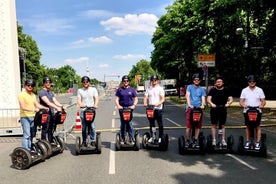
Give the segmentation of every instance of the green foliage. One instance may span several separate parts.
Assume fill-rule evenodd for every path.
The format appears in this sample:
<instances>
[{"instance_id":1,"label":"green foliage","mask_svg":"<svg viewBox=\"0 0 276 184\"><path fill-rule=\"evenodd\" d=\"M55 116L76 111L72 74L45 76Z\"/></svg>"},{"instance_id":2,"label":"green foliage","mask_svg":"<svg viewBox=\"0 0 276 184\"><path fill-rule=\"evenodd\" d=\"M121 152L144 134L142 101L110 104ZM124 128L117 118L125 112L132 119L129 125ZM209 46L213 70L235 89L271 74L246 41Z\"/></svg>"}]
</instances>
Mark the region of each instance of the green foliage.
<instances>
[{"instance_id":1,"label":"green foliage","mask_svg":"<svg viewBox=\"0 0 276 184\"><path fill-rule=\"evenodd\" d=\"M167 13L160 18L156 30L153 35L152 40L154 47L152 54L151 66L162 74L165 78L178 78L182 86L189 81L189 77L195 72L202 72L202 68L197 68L197 54L216 54L216 68L209 68L209 79L219 74L225 75L226 84L231 87L239 93L246 83L242 79L249 74L255 74L262 81L262 85L270 84L276 87L276 81L269 81L268 78L275 77L275 58L276 38L275 34L276 28L275 4L270 1L250 0L215 0L211 1L199 0L176 0L173 4L167 8ZM236 28L241 28L244 30L240 34L236 34ZM244 47L247 40L249 47Z\"/></svg>"},{"instance_id":2,"label":"green foliage","mask_svg":"<svg viewBox=\"0 0 276 184\"><path fill-rule=\"evenodd\" d=\"M145 60L146 59L142 59L134 66L132 68L129 74L129 76L131 79L131 86L135 86L137 85L135 81L135 76L137 75L141 75L141 77L140 84L144 84L145 79L146 80L149 80L149 78L152 74L156 74L156 73L152 68L150 65L150 62Z\"/></svg>"}]
</instances>

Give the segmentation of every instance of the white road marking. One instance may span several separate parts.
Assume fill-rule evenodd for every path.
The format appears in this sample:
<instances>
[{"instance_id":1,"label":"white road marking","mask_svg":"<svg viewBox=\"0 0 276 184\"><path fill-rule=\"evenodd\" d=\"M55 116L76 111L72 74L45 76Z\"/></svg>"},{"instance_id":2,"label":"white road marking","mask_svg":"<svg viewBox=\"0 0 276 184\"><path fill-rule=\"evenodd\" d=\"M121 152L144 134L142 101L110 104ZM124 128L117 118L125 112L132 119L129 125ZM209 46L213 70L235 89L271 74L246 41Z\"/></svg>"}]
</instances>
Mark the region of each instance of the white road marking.
<instances>
[{"instance_id":1,"label":"white road marking","mask_svg":"<svg viewBox=\"0 0 276 184\"><path fill-rule=\"evenodd\" d=\"M257 168L249 164L235 156L231 154L227 154L225 155L231 157L239 162L244 165L253 170L257 170Z\"/></svg>"},{"instance_id":2,"label":"white road marking","mask_svg":"<svg viewBox=\"0 0 276 184\"><path fill-rule=\"evenodd\" d=\"M168 118L166 118L167 120L175 125L180 127L181 125Z\"/></svg>"},{"instance_id":3,"label":"white road marking","mask_svg":"<svg viewBox=\"0 0 276 184\"><path fill-rule=\"evenodd\" d=\"M116 127L115 126L115 119L112 119L112 128Z\"/></svg>"},{"instance_id":4,"label":"white road marking","mask_svg":"<svg viewBox=\"0 0 276 184\"><path fill-rule=\"evenodd\" d=\"M110 150L109 165L109 174L115 174L115 143L113 142L111 142L110 146Z\"/></svg>"}]
</instances>

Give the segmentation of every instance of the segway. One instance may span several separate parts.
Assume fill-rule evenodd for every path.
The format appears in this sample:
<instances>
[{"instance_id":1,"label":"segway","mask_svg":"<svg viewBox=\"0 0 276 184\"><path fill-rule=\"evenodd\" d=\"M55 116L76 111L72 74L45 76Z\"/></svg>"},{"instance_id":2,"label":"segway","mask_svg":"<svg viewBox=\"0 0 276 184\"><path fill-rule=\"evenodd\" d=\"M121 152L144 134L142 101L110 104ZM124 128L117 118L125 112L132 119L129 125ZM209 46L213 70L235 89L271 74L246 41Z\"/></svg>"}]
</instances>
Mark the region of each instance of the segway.
<instances>
[{"instance_id":1,"label":"segway","mask_svg":"<svg viewBox=\"0 0 276 184\"><path fill-rule=\"evenodd\" d=\"M91 130L91 125L94 121L96 114L95 108L91 107L86 107L83 113L85 122L86 122L86 133L87 137L86 141L86 145L82 145L81 141L81 137L79 136L76 137L76 155L78 155L84 153L97 152L95 153L101 154L101 134L100 132L96 132L96 138L95 145L91 145L91 141L90 136L92 129Z\"/></svg>"},{"instance_id":2,"label":"segway","mask_svg":"<svg viewBox=\"0 0 276 184\"><path fill-rule=\"evenodd\" d=\"M145 132L143 135L142 140L142 147L145 149L157 149L163 151L164 151L168 150L169 138L168 134L165 134L160 137L160 140L156 135L156 128L154 127L152 127L152 138L149 132ZM155 110L153 105L151 105L146 108L146 110L147 118L150 120L156 119L156 117ZM153 141L149 142L150 138Z\"/></svg>"},{"instance_id":3,"label":"segway","mask_svg":"<svg viewBox=\"0 0 276 184\"><path fill-rule=\"evenodd\" d=\"M199 145L199 149L198 147L196 147L194 140L195 133L195 129L198 123L201 121L203 112L202 113L202 109L198 107L196 107L192 109L190 114L190 118L192 125L192 135L190 140L191 140L188 146L186 146L185 137L183 136L179 137L178 141L179 153L180 154L182 155L188 153L196 153L205 154L206 152L206 141L205 137L201 131L199 134L198 141Z\"/></svg>"},{"instance_id":4,"label":"segway","mask_svg":"<svg viewBox=\"0 0 276 184\"><path fill-rule=\"evenodd\" d=\"M256 122L259 121L260 121L261 117L260 109L257 107L249 107L246 113L246 117L249 122L250 141L249 148L247 149L243 147L245 146L244 143L245 143L244 138L243 136L240 136L239 139L237 151L238 154L243 155L243 154L259 156L263 157L267 157L266 135L267 134L262 133L261 136L260 145L260 149L258 150L255 149L255 138Z\"/></svg>"},{"instance_id":5,"label":"segway","mask_svg":"<svg viewBox=\"0 0 276 184\"><path fill-rule=\"evenodd\" d=\"M215 153L213 152L220 153L233 153L234 151L233 152L234 139L233 135L228 136L226 141L227 145L228 146L224 146L222 143L222 126L219 121L217 132L217 141L215 146L213 145L212 144L212 135L210 134L208 135L207 140L207 148L206 148L208 153ZM215 107L217 108L227 108L223 105L219 106Z\"/></svg>"},{"instance_id":6,"label":"segway","mask_svg":"<svg viewBox=\"0 0 276 184\"><path fill-rule=\"evenodd\" d=\"M127 107L124 107L122 111L123 117L124 123L125 121L126 129L125 128L126 132L125 138L124 142L121 136L121 134L119 131L116 135L115 144L115 150L118 151L122 149L132 149L136 151L139 151L140 147L139 137L139 133L138 130L135 130L134 133L134 139L133 141L129 134L129 125L128 123L132 120L132 116L133 110Z\"/></svg>"},{"instance_id":7,"label":"segway","mask_svg":"<svg viewBox=\"0 0 276 184\"><path fill-rule=\"evenodd\" d=\"M27 150L27 149L22 147L18 147L13 150L13 153L10 154L12 163L14 168L21 170L29 168L30 166L35 164L36 163L43 161L48 157L48 152L49 152L47 148L43 142L39 140L35 143L32 143L32 151ZM48 114L49 113L45 110L40 110L40 111L36 113L34 120L34 125L35 127L42 124L47 122Z\"/></svg>"}]
</instances>

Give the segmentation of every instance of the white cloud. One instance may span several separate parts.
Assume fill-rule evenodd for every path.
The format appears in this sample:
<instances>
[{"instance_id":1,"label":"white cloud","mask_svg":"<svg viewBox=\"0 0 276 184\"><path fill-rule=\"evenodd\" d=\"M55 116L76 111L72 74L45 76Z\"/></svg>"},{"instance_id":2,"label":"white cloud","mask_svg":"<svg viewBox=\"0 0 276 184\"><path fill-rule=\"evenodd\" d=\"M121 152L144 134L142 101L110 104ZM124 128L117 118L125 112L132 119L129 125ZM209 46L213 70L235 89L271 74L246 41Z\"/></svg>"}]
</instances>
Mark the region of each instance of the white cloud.
<instances>
[{"instance_id":1,"label":"white cloud","mask_svg":"<svg viewBox=\"0 0 276 184\"><path fill-rule=\"evenodd\" d=\"M113 17L105 21L101 21L100 24L104 26L106 30L114 30L115 34L120 35L124 35L131 34L129 35L138 34L148 34L150 35L155 31L157 24L158 17L153 14L150 14L144 13L139 15L135 14L128 14L123 17Z\"/></svg>"},{"instance_id":2,"label":"white cloud","mask_svg":"<svg viewBox=\"0 0 276 184\"><path fill-rule=\"evenodd\" d=\"M30 27L37 32L43 33L49 33L62 34L67 31L73 29L74 27L70 22L68 19L57 18L53 18L46 16L38 16L28 20L26 19L24 20L25 24L26 24Z\"/></svg>"},{"instance_id":3,"label":"white cloud","mask_svg":"<svg viewBox=\"0 0 276 184\"><path fill-rule=\"evenodd\" d=\"M88 19L102 18L111 17L116 15L112 12L104 10L89 10L85 11L80 12L79 16L80 14L80 16L90 18Z\"/></svg>"},{"instance_id":4,"label":"white cloud","mask_svg":"<svg viewBox=\"0 0 276 184\"><path fill-rule=\"evenodd\" d=\"M139 59L143 59L146 57L143 55L138 55L128 54L126 55L116 55L112 57L113 59L120 60L134 60Z\"/></svg>"},{"instance_id":5,"label":"white cloud","mask_svg":"<svg viewBox=\"0 0 276 184\"><path fill-rule=\"evenodd\" d=\"M90 61L89 60L89 58L87 57L82 57L78 58L69 58L65 60L65 63L70 64L81 63Z\"/></svg>"},{"instance_id":6,"label":"white cloud","mask_svg":"<svg viewBox=\"0 0 276 184\"><path fill-rule=\"evenodd\" d=\"M80 39L71 43L71 45L72 45L77 48L88 47L93 43L104 44L112 43L113 41L113 40L106 36L101 36L99 37L91 37L84 39Z\"/></svg>"},{"instance_id":7,"label":"white cloud","mask_svg":"<svg viewBox=\"0 0 276 184\"><path fill-rule=\"evenodd\" d=\"M98 66L101 68L106 68L110 66L107 64L102 64Z\"/></svg>"},{"instance_id":8,"label":"white cloud","mask_svg":"<svg viewBox=\"0 0 276 184\"><path fill-rule=\"evenodd\" d=\"M94 43L110 43L113 41L111 39L106 36L101 36L99 37L95 37L97 38L92 37L88 38L89 42Z\"/></svg>"}]
</instances>

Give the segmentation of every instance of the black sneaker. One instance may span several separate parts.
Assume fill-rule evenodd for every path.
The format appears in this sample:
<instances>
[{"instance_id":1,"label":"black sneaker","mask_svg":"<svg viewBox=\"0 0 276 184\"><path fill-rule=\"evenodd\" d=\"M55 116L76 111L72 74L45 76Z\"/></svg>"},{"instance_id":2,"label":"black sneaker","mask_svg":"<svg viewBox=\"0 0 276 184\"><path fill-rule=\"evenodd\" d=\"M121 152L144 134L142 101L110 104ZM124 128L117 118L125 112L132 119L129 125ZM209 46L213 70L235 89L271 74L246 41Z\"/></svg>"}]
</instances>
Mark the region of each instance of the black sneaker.
<instances>
[{"instance_id":1,"label":"black sneaker","mask_svg":"<svg viewBox=\"0 0 276 184\"><path fill-rule=\"evenodd\" d=\"M188 148L190 144L190 141L188 139L185 143L185 147Z\"/></svg>"},{"instance_id":2,"label":"black sneaker","mask_svg":"<svg viewBox=\"0 0 276 184\"><path fill-rule=\"evenodd\" d=\"M195 146L195 148L200 148L200 147L197 140L193 140L195 141L193 142Z\"/></svg>"},{"instance_id":3,"label":"black sneaker","mask_svg":"<svg viewBox=\"0 0 276 184\"><path fill-rule=\"evenodd\" d=\"M95 141L92 141L91 144L92 147L96 147L96 145Z\"/></svg>"}]
</instances>

